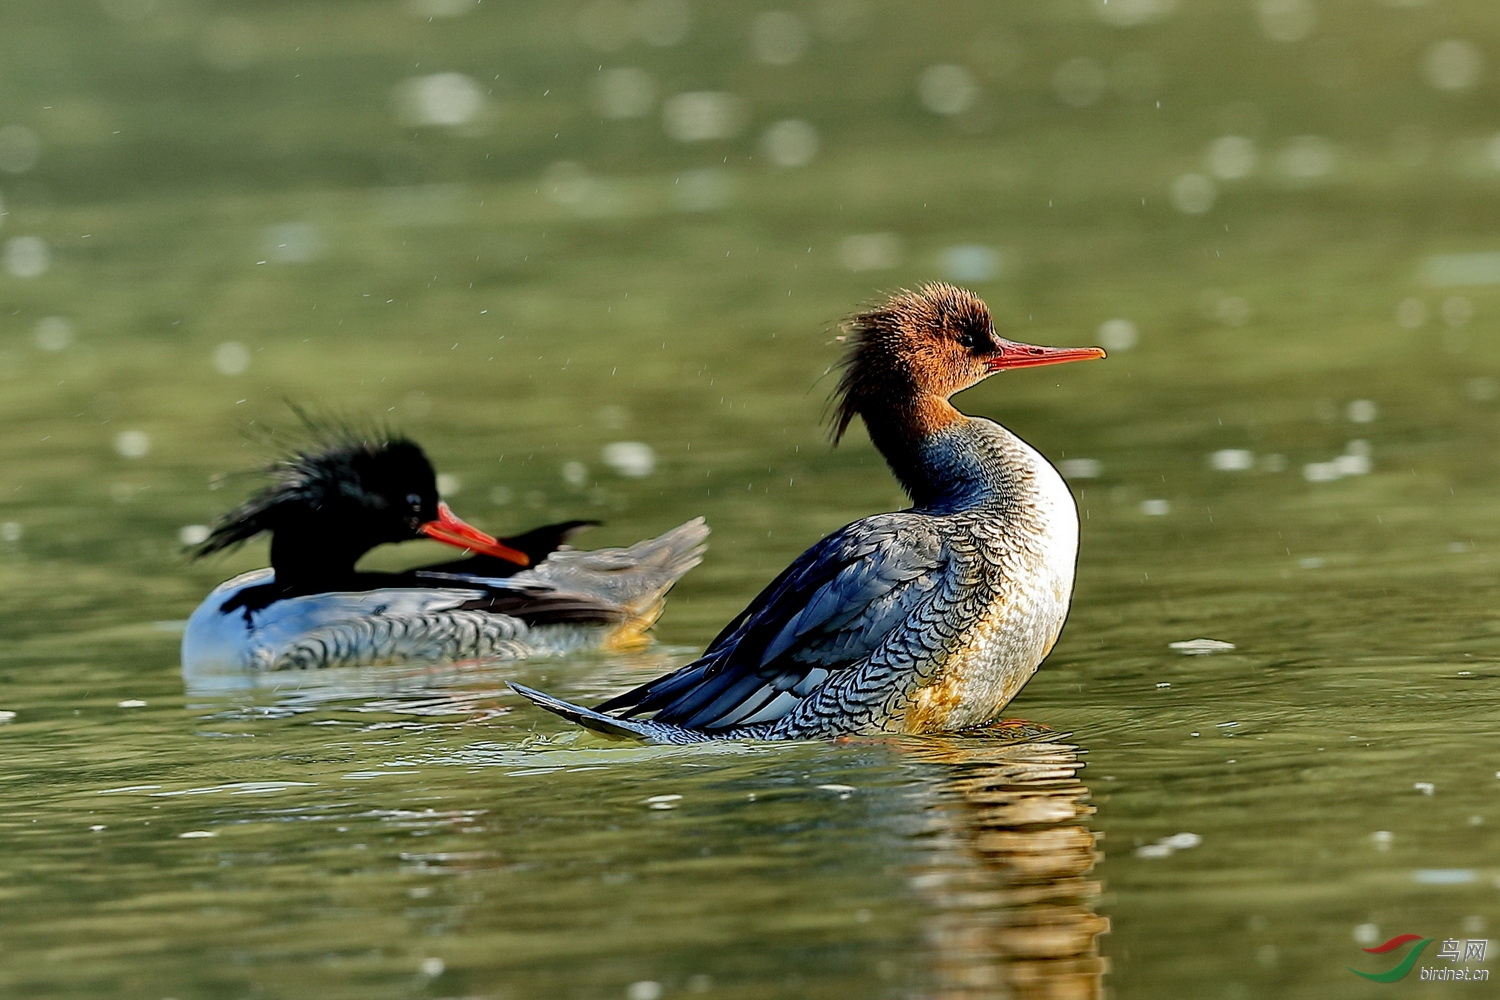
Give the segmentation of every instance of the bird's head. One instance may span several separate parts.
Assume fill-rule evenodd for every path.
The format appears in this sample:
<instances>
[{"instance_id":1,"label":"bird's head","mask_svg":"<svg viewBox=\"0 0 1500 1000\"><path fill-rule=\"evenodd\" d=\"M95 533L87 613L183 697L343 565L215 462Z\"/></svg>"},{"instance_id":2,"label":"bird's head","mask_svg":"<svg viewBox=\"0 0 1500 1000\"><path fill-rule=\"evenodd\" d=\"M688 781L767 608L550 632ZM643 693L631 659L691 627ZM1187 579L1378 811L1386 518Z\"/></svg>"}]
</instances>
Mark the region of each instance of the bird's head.
<instances>
[{"instance_id":1,"label":"bird's head","mask_svg":"<svg viewBox=\"0 0 1500 1000\"><path fill-rule=\"evenodd\" d=\"M930 399L943 400L1000 371L1105 357L1102 348L1048 348L1011 341L997 335L988 306L971 292L946 283L930 283L914 291L904 290L879 304L850 318L845 325L848 350L842 362L843 373L834 397L832 428L837 441L857 413L869 417L876 412L901 413Z\"/></svg>"}]
</instances>

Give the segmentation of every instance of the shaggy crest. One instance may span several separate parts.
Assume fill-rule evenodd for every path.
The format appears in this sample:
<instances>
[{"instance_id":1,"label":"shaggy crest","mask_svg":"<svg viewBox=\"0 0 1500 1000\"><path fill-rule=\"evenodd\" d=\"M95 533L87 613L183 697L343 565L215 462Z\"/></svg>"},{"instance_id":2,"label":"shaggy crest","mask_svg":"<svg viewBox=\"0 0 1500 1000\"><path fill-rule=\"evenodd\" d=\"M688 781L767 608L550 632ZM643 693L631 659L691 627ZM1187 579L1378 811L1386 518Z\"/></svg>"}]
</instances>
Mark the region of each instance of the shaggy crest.
<instances>
[{"instance_id":1,"label":"shaggy crest","mask_svg":"<svg viewBox=\"0 0 1500 1000\"><path fill-rule=\"evenodd\" d=\"M944 282L922 284L916 291L903 289L883 302L849 318L843 325L848 350L837 366L843 370L830 402L830 432L835 445L841 440L855 416L871 403L891 405L893 393L909 392L915 381L914 369L931 355L931 347L944 339L993 338L993 323L986 304L970 292Z\"/></svg>"},{"instance_id":2,"label":"shaggy crest","mask_svg":"<svg viewBox=\"0 0 1500 1000\"><path fill-rule=\"evenodd\" d=\"M345 499L374 506L383 506L382 488L398 481L427 486L435 494L435 471L422 449L414 442L384 427L358 427L351 423L316 420L299 410L306 432L301 445L285 446L285 454L260 472L272 480L242 504L221 517L206 540L188 551L194 560L236 546L277 528L285 511L297 507L320 507L332 500ZM263 435L274 441L274 433Z\"/></svg>"}]
</instances>

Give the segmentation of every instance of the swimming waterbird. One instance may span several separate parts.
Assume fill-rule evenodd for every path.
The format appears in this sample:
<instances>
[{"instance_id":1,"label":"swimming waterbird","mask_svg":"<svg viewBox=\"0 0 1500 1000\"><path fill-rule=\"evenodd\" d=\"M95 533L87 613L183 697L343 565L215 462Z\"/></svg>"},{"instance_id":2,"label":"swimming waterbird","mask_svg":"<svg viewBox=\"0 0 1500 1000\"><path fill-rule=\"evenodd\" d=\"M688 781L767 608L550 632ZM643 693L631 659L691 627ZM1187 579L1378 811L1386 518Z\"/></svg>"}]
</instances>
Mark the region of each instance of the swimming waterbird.
<instances>
[{"instance_id":1,"label":"swimming waterbird","mask_svg":"<svg viewBox=\"0 0 1500 1000\"><path fill-rule=\"evenodd\" d=\"M951 405L948 397L1001 371L1105 357L1101 348L1052 348L1012 342L997 335L987 306L970 292L941 282L898 294L848 321L848 350L831 408L835 443L857 415L911 499L910 509L860 518L806 550L749 604L692 664L588 709L517 684L511 687L543 708L604 734L663 743L687 743L718 739L799 739L882 733L919 733L961 729L988 722L1020 690L1055 644L1067 615L1073 584L1079 529L1076 505L1061 476L1036 450L993 420L965 415Z\"/></svg>"},{"instance_id":2,"label":"swimming waterbird","mask_svg":"<svg viewBox=\"0 0 1500 1000\"><path fill-rule=\"evenodd\" d=\"M272 566L239 575L215 588L189 618L181 647L184 671L194 673L248 670L276 670L515 657L602 645L621 648L639 643L661 612L667 590L701 559L708 530L700 518L627 548L581 551L561 547L577 529L596 522L569 521L498 540L459 520L439 498L435 470L419 445L398 435L344 429L307 449L292 451L269 468L270 484L223 517L192 554L196 559L268 534ZM426 537L472 552L469 557L400 573L356 570L357 560L377 545Z\"/></svg>"}]
</instances>

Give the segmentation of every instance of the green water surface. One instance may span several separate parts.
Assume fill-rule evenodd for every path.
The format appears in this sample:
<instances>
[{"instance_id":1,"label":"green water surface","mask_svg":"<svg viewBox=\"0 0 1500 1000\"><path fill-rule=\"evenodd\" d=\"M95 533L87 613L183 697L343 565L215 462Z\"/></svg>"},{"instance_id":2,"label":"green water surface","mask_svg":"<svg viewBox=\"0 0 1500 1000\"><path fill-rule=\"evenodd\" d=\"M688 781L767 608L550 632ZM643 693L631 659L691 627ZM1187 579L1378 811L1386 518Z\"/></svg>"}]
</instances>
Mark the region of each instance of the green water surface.
<instances>
[{"instance_id":1,"label":"green water surface","mask_svg":"<svg viewBox=\"0 0 1500 1000\"><path fill-rule=\"evenodd\" d=\"M1500 875L1500 616L1500 9L1484 0L1065 0L965 3L404 0L53 0L0 7L0 579L0 792L0 995L86 998L479 997L1354 997L1484 994L1487 984L1364 981L1401 957L1360 951L1401 933L1464 941L1494 936ZM829 529L904 501L862 434L831 450L820 424L839 318L885 291L939 277L974 287L1014 339L1111 347L1109 361L1001 376L959 397L961 408L1002 420L1065 468L1084 518L1075 607L1061 643L1006 714L1033 724L961 739L656 748L610 745L520 704L504 687L513 678L574 698L601 697L686 662L784 564ZM560 517L604 519L586 544L624 544L704 514L714 531L707 560L676 588L651 649L627 655L185 685L176 660L179 624L210 586L265 559L264 546L190 565L181 544L253 484L232 474L267 460L262 428L295 426L287 404L392 423L428 446L461 516L501 535ZM623 476L604 457L620 441L650 446L650 474ZM387 567L434 556L422 543L372 557ZM1234 647L1189 656L1169 645L1201 637Z\"/></svg>"}]
</instances>

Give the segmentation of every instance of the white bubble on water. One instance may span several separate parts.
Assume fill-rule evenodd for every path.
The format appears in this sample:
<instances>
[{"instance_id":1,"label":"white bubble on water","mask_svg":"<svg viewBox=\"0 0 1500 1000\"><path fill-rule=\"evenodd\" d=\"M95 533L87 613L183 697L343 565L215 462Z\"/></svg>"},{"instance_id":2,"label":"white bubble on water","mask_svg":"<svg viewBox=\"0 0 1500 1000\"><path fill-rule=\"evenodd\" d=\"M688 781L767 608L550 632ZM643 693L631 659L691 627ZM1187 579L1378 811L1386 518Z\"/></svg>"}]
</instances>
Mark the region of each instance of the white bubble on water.
<instances>
[{"instance_id":1,"label":"white bubble on water","mask_svg":"<svg viewBox=\"0 0 1500 1000\"><path fill-rule=\"evenodd\" d=\"M785 11L766 11L757 15L752 22L750 36L751 51L760 62L773 65L786 65L798 61L807 51L810 41L808 29L799 15Z\"/></svg>"},{"instance_id":2,"label":"white bubble on water","mask_svg":"<svg viewBox=\"0 0 1500 1000\"><path fill-rule=\"evenodd\" d=\"M1488 376L1479 376L1467 380L1465 384L1465 392L1468 398L1475 402L1490 402L1500 397L1500 379Z\"/></svg>"},{"instance_id":3,"label":"white bubble on water","mask_svg":"<svg viewBox=\"0 0 1500 1000\"><path fill-rule=\"evenodd\" d=\"M548 167L542 182L542 191L549 199L563 206L574 207L581 205L594 191L595 182L586 169L582 165L572 161L558 161Z\"/></svg>"},{"instance_id":4,"label":"white bubble on water","mask_svg":"<svg viewBox=\"0 0 1500 1000\"><path fill-rule=\"evenodd\" d=\"M454 473L441 473L436 476L436 484L439 495L444 498L454 496L461 492L463 485L462 479Z\"/></svg>"},{"instance_id":5,"label":"white bubble on water","mask_svg":"<svg viewBox=\"0 0 1500 1000\"><path fill-rule=\"evenodd\" d=\"M398 120L404 124L422 126L461 127L473 123L484 109L486 99L483 89L473 77L458 72L445 72L408 78L400 82L394 90L393 99Z\"/></svg>"},{"instance_id":6,"label":"white bubble on water","mask_svg":"<svg viewBox=\"0 0 1500 1000\"><path fill-rule=\"evenodd\" d=\"M564 462L561 468L561 475L564 481L573 487L581 487L587 484L589 476L587 467L583 462L575 461Z\"/></svg>"},{"instance_id":7,"label":"white bubble on water","mask_svg":"<svg viewBox=\"0 0 1500 1000\"><path fill-rule=\"evenodd\" d=\"M1140 512L1145 516L1152 517L1167 516L1171 510L1170 500L1157 498L1142 500L1139 506Z\"/></svg>"},{"instance_id":8,"label":"white bubble on water","mask_svg":"<svg viewBox=\"0 0 1500 1000\"><path fill-rule=\"evenodd\" d=\"M1352 937L1355 943L1363 946L1373 944L1380 940L1380 934L1378 925L1371 923L1366 923L1355 926L1352 931Z\"/></svg>"},{"instance_id":9,"label":"white bubble on water","mask_svg":"<svg viewBox=\"0 0 1500 1000\"><path fill-rule=\"evenodd\" d=\"M409 12L416 16L424 18L454 18L473 11L481 0L405 0L404 5Z\"/></svg>"},{"instance_id":10,"label":"white bubble on water","mask_svg":"<svg viewBox=\"0 0 1500 1000\"><path fill-rule=\"evenodd\" d=\"M287 222L268 226L263 233L264 251L267 259L280 263L308 263L322 256L324 248L323 238L318 227L308 222Z\"/></svg>"},{"instance_id":11,"label":"white bubble on water","mask_svg":"<svg viewBox=\"0 0 1500 1000\"><path fill-rule=\"evenodd\" d=\"M669 47L684 41L691 27L692 13L686 0L637 0L633 12L633 23L636 35L648 44L658 47Z\"/></svg>"},{"instance_id":12,"label":"white bubble on water","mask_svg":"<svg viewBox=\"0 0 1500 1000\"><path fill-rule=\"evenodd\" d=\"M1091 5L1100 19L1106 23L1116 27L1124 28L1137 26L1166 16L1176 9L1178 0L1091 0Z\"/></svg>"},{"instance_id":13,"label":"white bubble on water","mask_svg":"<svg viewBox=\"0 0 1500 1000\"><path fill-rule=\"evenodd\" d=\"M900 237L887 231L878 233L857 234L846 237L840 244L839 260L848 271L856 272L894 268L899 262L902 249Z\"/></svg>"},{"instance_id":14,"label":"white bubble on water","mask_svg":"<svg viewBox=\"0 0 1500 1000\"><path fill-rule=\"evenodd\" d=\"M721 168L704 168L684 171L675 177L673 185L673 198L677 209L689 212L702 212L715 211L726 207L733 199L736 189L735 179L730 172Z\"/></svg>"},{"instance_id":15,"label":"white bubble on water","mask_svg":"<svg viewBox=\"0 0 1500 1000\"><path fill-rule=\"evenodd\" d=\"M32 330L33 341L37 347L45 351L54 352L65 350L75 342L76 332L73 322L68 318L61 316L47 316L38 320Z\"/></svg>"},{"instance_id":16,"label":"white bubble on water","mask_svg":"<svg viewBox=\"0 0 1500 1000\"><path fill-rule=\"evenodd\" d=\"M602 459L605 465L621 476L631 478L638 478L650 475L655 470L656 460L654 450L647 443L634 441L608 443L602 450Z\"/></svg>"},{"instance_id":17,"label":"white bubble on water","mask_svg":"<svg viewBox=\"0 0 1500 1000\"><path fill-rule=\"evenodd\" d=\"M152 443L149 435L145 432L137 430L126 430L117 434L114 443L115 451L122 457L134 459L146 456L150 451Z\"/></svg>"},{"instance_id":18,"label":"white bubble on water","mask_svg":"<svg viewBox=\"0 0 1500 1000\"><path fill-rule=\"evenodd\" d=\"M1277 171L1286 179L1295 183L1308 183L1325 178L1333 173L1338 163L1338 149L1329 139L1314 135L1305 135L1288 139L1278 154L1276 160Z\"/></svg>"},{"instance_id":19,"label":"white bubble on water","mask_svg":"<svg viewBox=\"0 0 1500 1000\"><path fill-rule=\"evenodd\" d=\"M1118 317L1105 320L1098 328L1096 336L1101 346L1111 352L1128 351L1137 345L1139 338L1138 328L1134 322L1128 319Z\"/></svg>"},{"instance_id":20,"label":"white bubble on water","mask_svg":"<svg viewBox=\"0 0 1500 1000\"><path fill-rule=\"evenodd\" d=\"M1372 470L1372 461L1368 455L1356 454L1345 454L1333 459L1333 464L1339 477L1369 474Z\"/></svg>"},{"instance_id":21,"label":"white bubble on water","mask_svg":"<svg viewBox=\"0 0 1500 1000\"><path fill-rule=\"evenodd\" d=\"M1053 73L1051 81L1054 92L1059 101L1069 106L1079 108L1088 107L1098 102L1104 92L1107 82L1105 70L1099 63L1089 57L1076 57L1063 62Z\"/></svg>"},{"instance_id":22,"label":"white bubble on water","mask_svg":"<svg viewBox=\"0 0 1500 1000\"><path fill-rule=\"evenodd\" d=\"M628 119L642 117L650 113L655 104L656 92L655 82L649 73L637 67L617 67L605 71L596 78L593 89L593 102L600 114L609 119Z\"/></svg>"},{"instance_id":23,"label":"white bubble on water","mask_svg":"<svg viewBox=\"0 0 1500 1000\"><path fill-rule=\"evenodd\" d=\"M10 275L20 278L34 278L43 275L50 269L52 258L50 246L43 238L34 236L18 236L5 242L3 253L4 268Z\"/></svg>"},{"instance_id":24,"label":"white bubble on water","mask_svg":"<svg viewBox=\"0 0 1500 1000\"><path fill-rule=\"evenodd\" d=\"M625 992L627 1000L658 1000L663 994L663 987L659 982L647 980L630 983Z\"/></svg>"},{"instance_id":25,"label":"white bubble on water","mask_svg":"<svg viewBox=\"0 0 1500 1000\"><path fill-rule=\"evenodd\" d=\"M762 152L777 166L790 168L804 166L811 162L818 152L820 142L817 128L802 120L788 119L774 123L763 133L760 144Z\"/></svg>"},{"instance_id":26,"label":"white bubble on water","mask_svg":"<svg viewBox=\"0 0 1500 1000\"><path fill-rule=\"evenodd\" d=\"M1267 37L1277 42L1290 43L1303 40L1311 34L1316 22L1316 13L1310 0L1258 0L1257 11L1260 26Z\"/></svg>"},{"instance_id":27,"label":"white bubble on water","mask_svg":"<svg viewBox=\"0 0 1500 1000\"><path fill-rule=\"evenodd\" d=\"M1214 318L1228 326L1242 326L1249 322L1253 314L1253 309L1248 300L1239 296L1221 296L1213 304L1212 314Z\"/></svg>"},{"instance_id":28,"label":"white bubble on water","mask_svg":"<svg viewBox=\"0 0 1500 1000\"><path fill-rule=\"evenodd\" d=\"M1244 471L1252 469L1255 463L1254 455L1251 451L1244 449L1221 449L1212 453L1209 457L1209 465L1216 471Z\"/></svg>"},{"instance_id":29,"label":"white bubble on water","mask_svg":"<svg viewBox=\"0 0 1500 1000\"><path fill-rule=\"evenodd\" d=\"M446 963L441 957L426 957L419 963L419 974L426 978L432 979L442 975L446 969Z\"/></svg>"},{"instance_id":30,"label":"white bubble on water","mask_svg":"<svg viewBox=\"0 0 1500 1000\"><path fill-rule=\"evenodd\" d=\"M961 66L950 64L940 64L927 67L919 75L917 82L918 96L924 106L935 113L947 116L957 115L972 107L979 94L978 84L969 70Z\"/></svg>"},{"instance_id":31,"label":"white bubble on water","mask_svg":"<svg viewBox=\"0 0 1500 1000\"><path fill-rule=\"evenodd\" d=\"M1236 135L1227 135L1214 140L1210 145L1205 158L1207 168L1212 175L1221 180L1233 180L1245 178L1253 172L1258 160L1258 153L1254 141L1248 137Z\"/></svg>"},{"instance_id":32,"label":"white bubble on water","mask_svg":"<svg viewBox=\"0 0 1500 1000\"><path fill-rule=\"evenodd\" d=\"M1398 304L1395 315L1397 324L1404 329L1412 330L1420 328L1428 321L1428 310L1426 304L1420 298L1410 297L1403 300Z\"/></svg>"},{"instance_id":33,"label":"white bubble on water","mask_svg":"<svg viewBox=\"0 0 1500 1000\"><path fill-rule=\"evenodd\" d=\"M20 541L24 535L24 531L23 527L20 523L12 521L0 523L0 540L9 543L15 543Z\"/></svg>"},{"instance_id":34,"label":"white bubble on water","mask_svg":"<svg viewBox=\"0 0 1500 1000\"><path fill-rule=\"evenodd\" d=\"M1209 177L1200 173L1188 173L1179 176L1172 181L1169 191L1170 200L1176 209L1185 214L1197 215L1206 213L1213 207L1218 195L1216 183Z\"/></svg>"},{"instance_id":35,"label":"white bubble on water","mask_svg":"<svg viewBox=\"0 0 1500 1000\"><path fill-rule=\"evenodd\" d=\"M1058 468L1064 477L1071 480L1078 480L1097 479L1102 475L1103 467L1099 460L1090 458L1071 458L1059 460Z\"/></svg>"},{"instance_id":36,"label":"white bubble on water","mask_svg":"<svg viewBox=\"0 0 1500 1000\"><path fill-rule=\"evenodd\" d=\"M1303 469L1304 479L1309 482L1332 482L1342 477L1342 473L1336 462L1316 462L1304 464Z\"/></svg>"},{"instance_id":37,"label":"white bubble on water","mask_svg":"<svg viewBox=\"0 0 1500 1000\"><path fill-rule=\"evenodd\" d=\"M963 244L942 249L939 256L939 267L944 276L959 283L975 283L991 281L998 277L1002 268L1002 256L996 248L980 244Z\"/></svg>"},{"instance_id":38,"label":"white bubble on water","mask_svg":"<svg viewBox=\"0 0 1500 1000\"><path fill-rule=\"evenodd\" d=\"M1176 850L1186 850L1200 846L1203 840L1201 835L1190 832L1182 832L1163 838L1160 842Z\"/></svg>"},{"instance_id":39,"label":"white bubble on water","mask_svg":"<svg viewBox=\"0 0 1500 1000\"><path fill-rule=\"evenodd\" d=\"M226 376L237 376L245 373L251 364L251 352L245 344L235 341L227 341L216 346L212 355L212 363L215 370Z\"/></svg>"},{"instance_id":40,"label":"white bubble on water","mask_svg":"<svg viewBox=\"0 0 1500 1000\"><path fill-rule=\"evenodd\" d=\"M1376 420L1378 416L1378 405L1373 400L1365 399L1356 399L1347 404L1346 413L1348 421L1356 423L1370 423Z\"/></svg>"},{"instance_id":41,"label":"white bubble on water","mask_svg":"<svg viewBox=\"0 0 1500 1000\"><path fill-rule=\"evenodd\" d=\"M41 155L41 143L36 133L27 126L16 124L8 124L0 127L0 171L15 174L25 173L35 167Z\"/></svg>"},{"instance_id":42,"label":"white bubble on water","mask_svg":"<svg viewBox=\"0 0 1500 1000\"><path fill-rule=\"evenodd\" d=\"M1428 83L1437 90L1458 91L1471 89L1478 83L1483 73L1484 61L1480 49L1472 42L1465 39L1447 39L1432 43L1422 55L1422 71Z\"/></svg>"},{"instance_id":43,"label":"white bubble on water","mask_svg":"<svg viewBox=\"0 0 1500 1000\"><path fill-rule=\"evenodd\" d=\"M1174 853L1171 846L1159 843L1138 846L1135 851L1136 857L1151 859L1168 857Z\"/></svg>"},{"instance_id":44,"label":"white bubble on water","mask_svg":"<svg viewBox=\"0 0 1500 1000\"><path fill-rule=\"evenodd\" d=\"M662 107L663 128L668 136L680 142L691 143L732 138L742 130L748 118L746 103L738 94L722 91L697 91L677 94L666 100Z\"/></svg>"},{"instance_id":45,"label":"white bubble on water","mask_svg":"<svg viewBox=\"0 0 1500 1000\"><path fill-rule=\"evenodd\" d=\"M179 542L185 546L197 546L206 541L211 536L211 530L209 526L200 524L190 524L180 528L178 534Z\"/></svg>"}]
</instances>

